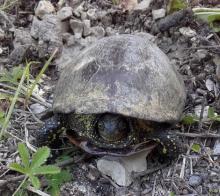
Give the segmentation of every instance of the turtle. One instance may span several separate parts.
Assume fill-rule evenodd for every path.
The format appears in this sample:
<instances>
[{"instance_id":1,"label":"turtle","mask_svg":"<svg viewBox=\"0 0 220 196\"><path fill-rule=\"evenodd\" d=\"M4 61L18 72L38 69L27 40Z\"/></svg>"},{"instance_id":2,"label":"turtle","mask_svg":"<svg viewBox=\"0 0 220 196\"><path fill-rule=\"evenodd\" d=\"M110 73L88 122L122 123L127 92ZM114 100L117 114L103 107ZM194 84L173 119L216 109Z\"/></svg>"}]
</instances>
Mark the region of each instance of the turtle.
<instances>
[{"instance_id":1,"label":"turtle","mask_svg":"<svg viewBox=\"0 0 220 196\"><path fill-rule=\"evenodd\" d=\"M46 120L45 124L39 132L38 141L43 145L54 142L58 138L60 133L65 130L69 140L90 154L100 155L127 156L145 150L151 150L158 146L162 146L163 152L171 155L178 151L177 141L177 137L170 128L180 121L184 107L186 96L184 84L182 77L177 71L176 67L170 61L165 53L155 44L149 40L145 34L132 35L130 34L121 34L102 38L80 52L78 56L72 59L70 63L64 68L57 83L55 90L53 104L53 116Z\"/></svg>"}]
</instances>

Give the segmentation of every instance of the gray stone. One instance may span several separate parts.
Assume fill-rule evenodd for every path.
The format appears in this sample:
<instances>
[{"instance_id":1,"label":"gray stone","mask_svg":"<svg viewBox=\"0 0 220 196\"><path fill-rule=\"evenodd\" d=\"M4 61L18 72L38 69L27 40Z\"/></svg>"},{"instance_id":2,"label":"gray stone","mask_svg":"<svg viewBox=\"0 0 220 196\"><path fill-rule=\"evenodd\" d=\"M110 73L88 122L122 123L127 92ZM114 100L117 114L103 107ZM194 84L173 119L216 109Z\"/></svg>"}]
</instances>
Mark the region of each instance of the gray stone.
<instances>
[{"instance_id":1,"label":"gray stone","mask_svg":"<svg viewBox=\"0 0 220 196\"><path fill-rule=\"evenodd\" d=\"M200 61L206 58L209 52L207 51L209 50L204 49L200 49L196 51L195 56L196 57L198 61Z\"/></svg>"},{"instance_id":2,"label":"gray stone","mask_svg":"<svg viewBox=\"0 0 220 196\"><path fill-rule=\"evenodd\" d=\"M8 29L14 28L13 21L14 23L15 17L11 15L10 15L5 12L0 10L0 25L2 29L2 30L6 31L4 30L10 30Z\"/></svg>"},{"instance_id":3,"label":"gray stone","mask_svg":"<svg viewBox=\"0 0 220 196\"><path fill-rule=\"evenodd\" d=\"M83 36L89 36L87 35L91 34L91 25L90 20L84 20L83 23L84 23L83 30Z\"/></svg>"},{"instance_id":4,"label":"gray stone","mask_svg":"<svg viewBox=\"0 0 220 196\"><path fill-rule=\"evenodd\" d=\"M92 28L92 33L95 37L100 38L104 37L105 35L105 29L104 28L100 26L97 26Z\"/></svg>"},{"instance_id":5,"label":"gray stone","mask_svg":"<svg viewBox=\"0 0 220 196\"><path fill-rule=\"evenodd\" d=\"M197 35L196 31L193 30L189 27L181 27L179 30L179 31L182 35L186 37L191 38Z\"/></svg>"},{"instance_id":6,"label":"gray stone","mask_svg":"<svg viewBox=\"0 0 220 196\"><path fill-rule=\"evenodd\" d=\"M154 10L152 12L153 20L155 20L165 17L166 11L165 9L161 8L162 9Z\"/></svg>"},{"instance_id":7,"label":"gray stone","mask_svg":"<svg viewBox=\"0 0 220 196\"><path fill-rule=\"evenodd\" d=\"M96 20L98 16L96 12L96 9L90 9L87 11L87 15L90 20Z\"/></svg>"},{"instance_id":8,"label":"gray stone","mask_svg":"<svg viewBox=\"0 0 220 196\"><path fill-rule=\"evenodd\" d=\"M218 155L219 157L220 153L220 142L218 142L220 141L216 142L213 150L213 155Z\"/></svg>"},{"instance_id":9,"label":"gray stone","mask_svg":"<svg viewBox=\"0 0 220 196\"><path fill-rule=\"evenodd\" d=\"M0 56L3 52L3 50L0 46Z\"/></svg>"},{"instance_id":10,"label":"gray stone","mask_svg":"<svg viewBox=\"0 0 220 196\"><path fill-rule=\"evenodd\" d=\"M35 114L39 114L45 111L46 110L45 106L41 106L43 105L37 103L30 105L30 107L31 111Z\"/></svg>"},{"instance_id":11,"label":"gray stone","mask_svg":"<svg viewBox=\"0 0 220 196\"><path fill-rule=\"evenodd\" d=\"M14 48L15 48L21 45L28 45L30 46L34 44L34 41L31 36L29 29L19 28L20 29L16 29L14 33L15 38L13 42Z\"/></svg>"},{"instance_id":12,"label":"gray stone","mask_svg":"<svg viewBox=\"0 0 220 196\"><path fill-rule=\"evenodd\" d=\"M57 13L58 16L61 21L68 19L73 15L73 9L70 7L64 7L60 9Z\"/></svg>"},{"instance_id":13,"label":"gray stone","mask_svg":"<svg viewBox=\"0 0 220 196\"><path fill-rule=\"evenodd\" d=\"M18 46L15 48L14 49L9 56L9 64L16 65L20 64L24 59L26 55L29 48L29 46L25 45L21 45L19 46Z\"/></svg>"},{"instance_id":14,"label":"gray stone","mask_svg":"<svg viewBox=\"0 0 220 196\"><path fill-rule=\"evenodd\" d=\"M206 87L208 90L209 91L213 91L215 87L215 86L214 82L210 79L208 79L210 78L206 79L205 83Z\"/></svg>"},{"instance_id":15,"label":"gray stone","mask_svg":"<svg viewBox=\"0 0 220 196\"><path fill-rule=\"evenodd\" d=\"M34 39L38 40L39 52L39 57L41 58L47 56L53 52L55 48L59 48L57 49L62 50L62 35L61 37L64 28L63 25L63 24L56 15L50 14L48 14L43 16L42 20L38 20L37 17L34 17L31 30L31 35Z\"/></svg>"},{"instance_id":16,"label":"gray stone","mask_svg":"<svg viewBox=\"0 0 220 196\"><path fill-rule=\"evenodd\" d=\"M70 26L76 38L81 38L82 36L83 31L84 27L83 21L82 23L80 20L72 19L70 21Z\"/></svg>"},{"instance_id":17,"label":"gray stone","mask_svg":"<svg viewBox=\"0 0 220 196\"><path fill-rule=\"evenodd\" d=\"M0 40L3 40L5 38L5 34L4 30L0 28Z\"/></svg>"},{"instance_id":18,"label":"gray stone","mask_svg":"<svg viewBox=\"0 0 220 196\"><path fill-rule=\"evenodd\" d=\"M147 165L146 158L149 153L149 151L145 151L126 157L116 157L106 156L102 158L97 161L97 167L100 172L106 175L111 177L118 185L123 186L129 186L133 181L132 175L133 173L142 172L147 170Z\"/></svg>"},{"instance_id":19,"label":"gray stone","mask_svg":"<svg viewBox=\"0 0 220 196\"><path fill-rule=\"evenodd\" d=\"M41 0L38 4L36 9L35 10L35 15L40 18L42 19L42 17L46 14L50 14L56 11L55 10L55 9L53 5L50 1L45 0Z\"/></svg>"},{"instance_id":20,"label":"gray stone","mask_svg":"<svg viewBox=\"0 0 220 196\"><path fill-rule=\"evenodd\" d=\"M116 30L111 27L108 27L104 30L106 31L106 35L109 36L114 35L118 33Z\"/></svg>"},{"instance_id":21,"label":"gray stone","mask_svg":"<svg viewBox=\"0 0 220 196\"><path fill-rule=\"evenodd\" d=\"M191 177L190 175L189 181L189 185L193 187L197 187L197 186L201 185L202 181L202 178L198 175L192 175Z\"/></svg>"},{"instance_id":22,"label":"gray stone","mask_svg":"<svg viewBox=\"0 0 220 196\"><path fill-rule=\"evenodd\" d=\"M142 0L140 3L135 6L134 10L139 10L139 11L148 9L150 5L150 3L153 1L151 0Z\"/></svg>"},{"instance_id":23,"label":"gray stone","mask_svg":"<svg viewBox=\"0 0 220 196\"><path fill-rule=\"evenodd\" d=\"M74 16L79 17L81 17L81 15L84 11L84 7L82 6L84 6L84 2L79 5L77 6L70 6L73 7L73 12Z\"/></svg>"}]
</instances>

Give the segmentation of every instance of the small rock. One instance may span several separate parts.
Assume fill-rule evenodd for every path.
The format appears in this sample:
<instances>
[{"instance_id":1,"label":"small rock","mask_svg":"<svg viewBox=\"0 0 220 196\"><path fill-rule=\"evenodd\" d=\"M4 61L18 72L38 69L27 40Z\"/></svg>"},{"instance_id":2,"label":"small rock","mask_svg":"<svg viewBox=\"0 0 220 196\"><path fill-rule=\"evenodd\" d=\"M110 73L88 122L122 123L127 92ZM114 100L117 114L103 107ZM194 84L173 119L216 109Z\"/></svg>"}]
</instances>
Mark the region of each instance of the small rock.
<instances>
[{"instance_id":1,"label":"small rock","mask_svg":"<svg viewBox=\"0 0 220 196\"><path fill-rule=\"evenodd\" d=\"M21 45L19 46L15 48L14 48L9 57L9 64L15 65L19 64L23 61L27 54L27 52L30 47L27 45Z\"/></svg>"},{"instance_id":2,"label":"small rock","mask_svg":"<svg viewBox=\"0 0 220 196\"><path fill-rule=\"evenodd\" d=\"M189 27L181 27L179 30L179 31L182 35L186 37L191 38L197 35L196 31L193 30Z\"/></svg>"},{"instance_id":3,"label":"small rock","mask_svg":"<svg viewBox=\"0 0 220 196\"><path fill-rule=\"evenodd\" d=\"M45 107L40 104L36 103L34 105L33 103L30 107L31 111L35 114L39 114L45 111L47 109Z\"/></svg>"},{"instance_id":4,"label":"small rock","mask_svg":"<svg viewBox=\"0 0 220 196\"><path fill-rule=\"evenodd\" d=\"M35 10L35 15L40 18L42 19L42 18L45 14L49 14L55 12L55 9L51 2L46 0L41 0L38 4L37 8Z\"/></svg>"},{"instance_id":5,"label":"small rock","mask_svg":"<svg viewBox=\"0 0 220 196\"><path fill-rule=\"evenodd\" d=\"M79 20L71 19L70 22L70 26L72 30L73 31L76 38L81 38L83 33L84 26L83 22L82 22Z\"/></svg>"},{"instance_id":6,"label":"small rock","mask_svg":"<svg viewBox=\"0 0 220 196\"><path fill-rule=\"evenodd\" d=\"M137 11L146 10L148 7L149 9L150 4L152 1L153 0L144 0L142 1L138 4L135 6L134 10L139 10Z\"/></svg>"},{"instance_id":7,"label":"small rock","mask_svg":"<svg viewBox=\"0 0 220 196\"><path fill-rule=\"evenodd\" d=\"M58 11L57 14L60 20L62 21L70 18L73 14L73 9L70 7L64 7Z\"/></svg>"},{"instance_id":8,"label":"small rock","mask_svg":"<svg viewBox=\"0 0 220 196\"><path fill-rule=\"evenodd\" d=\"M166 11L165 9L161 8L162 9L154 10L152 12L153 20L155 20L165 17Z\"/></svg>"},{"instance_id":9,"label":"small rock","mask_svg":"<svg viewBox=\"0 0 220 196\"><path fill-rule=\"evenodd\" d=\"M87 18L87 13L86 12L82 12L80 13L81 17L80 16L81 20L86 20Z\"/></svg>"},{"instance_id":10,"label":"small rock","mask_svg":"<svg viewBox=\"0 0 220 196\"><path fill-rule=\"evenodd\" d=\"M107 27L105 31L106 31L106 35L109 36L117 34L117 31L111 27Z\"/></svg>"},{"instance_id":11,"label":"small rock","mask_svg":"<svg viewBox=\"0 0 220 196\"><path fill-rule=\"evenodd\" d=\"M97 17L96 9L90 9L87 11L87 15L90 20L96 20L98 16Z\"/></svg>"},{"instance_id":12,"label":"small rock","mask_svg":"<svg viewBox=\"0 0 220 196\"><path fill-rule=\"evenodd\" d=\"M189 181L189 185L193 187L197 187L198 186L202 183L202 178L198 175L192 175L191 177L190 175Z\"/></svg>"},{"instance_id":13,"label":"small rock","mask_svg":"<svg viewBox=\"0 0 220 196\"><path fill-rule=\"evenodd\" d=\"M81 16L84 11L84 7L82 6L84 6L84 2L81 3L81 4L77 6L78 5L70 6L73 7L73 15L77 17L81 17Z\"/></svg>"},{"instance_id":14,"label":"small rock","mask_svg":"<svg viewBox=\"0 0 220 196\"><path fill-rule=\"evenodd\" d=\"M145 151L126 157L116 157L106 156L102 158L97 161L97 167L100 172L106 175L111 177L118 185L123 186L128 186L133 182L132 173L135 172L142 172L146 170L147 168L146 158L149 153L149 151Z\"/></svg>"},{"instance_id":15,"label":"small rock","mask_svg":"<svg viewBox=\"0 0 220 196\"><path fill-rule=\"evenodd\" d=\"M35 16L32 23L31 32L30 31L31 35L35 40L38 40L38 46L39 58L42 58L47 56L53 52L55 48L59 48L59 52L56 54L58 55L61 50L63 45L62 40L62 36L61 36L64 30L63 22L61 22L59 18L56 15L52 14L48 14L43 16L42 20L40 20L36 17Z\"/></svg>"},{"instance_id":16,"label":"small rock","mask_svg":"<svg viewBox=\"0 0 220 196\"><path fill-rule=\"evenodd\" d=\"M3 29L0 28L0 40L3 40L5 37L5 31L4 33Z\"/></svg>"},{"instance_id":17,"label":"small rock","mask_svg":"<svg viewBox=\"0 0 220 196\"><path fill-rule=\"evenodd\" d=\"M3 50L0 46L0 56L3 52Z\"/></svg>"},{"instance_id":18,"label":"small rock","mask_svg":"<svg viewBox=\"0 0 220 196\"><path fill-rule=\"evenodd\" d=\"M30 45L28 46L34 45L34 41L31 36L29 29L21 28L17 29L15 29L14 34L15 40L14 38L13 44L14 48L15 48L21 45Z\"/></svg>"},{"instance_id":19,"label":"small rock","mask_svg":"<svg viewBox=\"0 0 220 196\"><path fill-rule=\"evenodd\" d=\"M208 54L208 51L204 49L200 49L196 51L195 56L196 56L198 61L200 61L206 58Z\"/></svg>"},{"instance_id":20,"label":"small rock","mask_svg":"<svg viewBox=\"0 0 220 196\"><path fill-rule=\"evenodd\" d=\"M207 79L205 83L206 84L206 88L210 91L213 91L214 89L215 84L214 83L211 79Z\"/></svg>"},{"instance_id":21,"label":"small rock","mask_svg":"<svg viewBox=\"0 0 220 196\"><path fill-rule=\"evenodd\" d=\"M213 151L213 155L220 155L220 143L218 142L217 142L214 147Z\"/></svg>"},{"instance_id":22,"label":"small rock","mask_svg":"<svg viewBox=\"0 0 220 196\"><path fill-rule=\"evenodd\" d=\"M105 36L105 32L104 28L100 26L97 26L92 28L92 33L95 37L100 38L104 37Z\"/></svg>"},{"instance_id":23,"label":"small rock","mask_svg":"<svg viewBox=\"0 0 220 196\"><path fill-rule=\"evenodd\" d=\"M83 30L83 36L88 36L91 32L91 25L90 20L84 20L83 23L84 23Z\"/></svg>"}]
</instances>

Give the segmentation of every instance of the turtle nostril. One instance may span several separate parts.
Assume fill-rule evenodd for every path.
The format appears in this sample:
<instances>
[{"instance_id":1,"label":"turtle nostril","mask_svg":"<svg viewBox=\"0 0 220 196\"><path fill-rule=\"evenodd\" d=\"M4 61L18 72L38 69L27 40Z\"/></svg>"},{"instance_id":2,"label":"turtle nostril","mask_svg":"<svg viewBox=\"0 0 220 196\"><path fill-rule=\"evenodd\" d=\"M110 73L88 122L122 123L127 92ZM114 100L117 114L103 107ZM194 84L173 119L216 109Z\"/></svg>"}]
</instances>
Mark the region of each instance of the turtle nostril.
<instances>
[{"instance_id":1,"label":"turtle nostril","mask_svg":"<svg viewBox=\"0 0 220 196\"><path fill-rule=\"evenodd\" d=\"M126 137L128 132L129 132L126 120L122 116L113 114L103 114L105 115L101 116L98 122L98 131L101 137L106 140L110 142L113 141L118 141Z\"/></svg>"}]
</instances>

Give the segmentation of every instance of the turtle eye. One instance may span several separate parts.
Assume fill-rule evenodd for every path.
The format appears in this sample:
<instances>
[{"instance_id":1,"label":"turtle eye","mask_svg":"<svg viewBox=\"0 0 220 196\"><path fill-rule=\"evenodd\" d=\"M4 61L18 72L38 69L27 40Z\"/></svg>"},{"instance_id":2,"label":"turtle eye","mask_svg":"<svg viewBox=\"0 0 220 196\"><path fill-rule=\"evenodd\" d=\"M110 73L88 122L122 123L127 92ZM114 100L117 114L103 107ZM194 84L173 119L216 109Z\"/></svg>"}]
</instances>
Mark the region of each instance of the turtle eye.
<instances>
[{"instance_id":1,"label":"turtle eye","mask_svg":"<svg viewBox=\"0 0 220 196\"><path fill-rule=\"evenodd\" d=\"M126 137L127 137L128 132L129 132L127 123L124 117L123 117L119 115L109 114L105 114L99 118L98 123L98 132L101 137L105 140L111 142L118 141Z\"/></svg>"}]
</instances>

